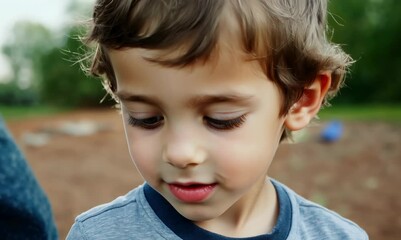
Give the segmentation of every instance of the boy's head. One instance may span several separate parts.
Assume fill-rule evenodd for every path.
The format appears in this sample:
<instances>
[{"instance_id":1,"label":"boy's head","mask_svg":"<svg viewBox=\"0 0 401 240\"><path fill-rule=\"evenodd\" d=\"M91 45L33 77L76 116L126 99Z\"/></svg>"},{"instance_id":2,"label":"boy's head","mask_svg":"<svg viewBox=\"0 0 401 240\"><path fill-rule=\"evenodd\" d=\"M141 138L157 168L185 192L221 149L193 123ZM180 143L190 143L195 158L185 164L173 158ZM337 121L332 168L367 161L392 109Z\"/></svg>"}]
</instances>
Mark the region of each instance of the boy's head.
<instances>
[{"instance_id":1,"label":"boy's head","mask_svg":"<svg viewBox=\"0 0 401 240\"><path fill-rule=\"evenodd\" d=\"M329 43L325 37L326 23L326 1L241 0L161 0L113 1L99 0L95 8L93 28L88 38L88 42L95 42L97 46L91 70L94 74L106 76L106 85L121 105L124 125L131 156L141 174L147 182L167 199L174 208L187 218L194 221L208 229L213 229L207 220L240 220L251 212L272 216L272 207L265 207L266 203L274 206L275 198L273 186L265 183L266 174L280 142L285 135L284 128L295 130L305 127L318 111L327 93L336 93L350 59L336 46ZM266 223L250 217L257 222L250 222L250 226Z\"/></svg>"},{"instance_id":2,"label":"boy's head","mask_svg":"<svg viewBox=\"0 0 401 240\"><path fill-rule=\"evenodd\" d=\"M92 74L104 76L106 89L113 97L117 87L116 78L107 51L111 49L138 48L153 50L158 50L158 54L153 55L147 59L165 66L181 68L202 61L208 61L213 54L219 51L221 45L228 45L245 54L248 60L255 60L259 62L269 80L273 81L279 88L283 99L280 114L285 115L295 103L300 100L306 87L310 86L320 72L329 71L331 82L325 101L336 93L341 85L344 74L352 59L337 46L329 42L326 36L327 27L326 22L327 0L312 1L250 0L193 0L189 1L177 0L165 0L161 1L147 0L135 1L131 0L119 1L98 0L93 15L93 27L86 41L97 43L91 68ZM230 32L232 39L222 38L223 32ZM284 131L283 138L290 132Z\"/></svg>"}]
</instances>

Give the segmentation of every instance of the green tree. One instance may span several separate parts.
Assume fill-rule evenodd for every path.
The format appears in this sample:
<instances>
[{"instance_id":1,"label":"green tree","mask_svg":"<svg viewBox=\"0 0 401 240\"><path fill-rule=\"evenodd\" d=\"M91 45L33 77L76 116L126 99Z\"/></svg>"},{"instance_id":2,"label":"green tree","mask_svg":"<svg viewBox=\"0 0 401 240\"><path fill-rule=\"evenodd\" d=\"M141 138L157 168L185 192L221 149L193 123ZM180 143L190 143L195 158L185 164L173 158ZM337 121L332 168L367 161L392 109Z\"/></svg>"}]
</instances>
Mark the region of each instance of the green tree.
<instances>
[{"instance_id":1,"label":"green tree","mask_svg":"<svg viewBox=\"0 0 401 240\"><path fill-rule=\"evenodd\" d=\"M50 30L41 24L27 21L20 21L13 26L12 31L2 49L3 52L9 61L13 73L12 81L15 81L17 85L26 88L33 86L35 88L41 77L39 71L35 71L40 67L40 56L42 55L54 46L54 41L53 36Z\"/></svg>"},{"instance_id":2,"label":"green tree","mask_svg":"<svg viewBox=\"0 0 401 240\"><path fill-rule=\"evenodd\" d=\"M39 82L41 78L41 74L38 70L40 67L40 57L54 45L54 41L53 36L49 29L42 25L37 23L26 21L20 21L14 25L5 43L1 49L10 64L12 73L8 83L1 84L0 88L0 103L10 105L30 105L38 103L39 100L38 93Z\"/></svg>"},{"instance_id":3,"label":"green tree","mask_svg":"<svg viewBox=\"0 0 401 240\"><path fill-rule=\"evenodd\" d=\"M331 1L330 10L334 17L329 19L334 32L333 41L342 44L344 48L356 61L346 82L346 86L341 93L341 97L336 99L337 102L356 103L401 103L401 96L400 92L401 86L401 45L400 47L401 35L400 27L401 19L401 1L395 0L369 0L365 1L355 0L348 0L346 1Z\"/></svg>"},{"instance_id":4,"label":"green tree","mask_svg":"<svg viewBox=\"0 0 401 240\"><path fill-rule=\"evenodd\" d=\"M95 78L86 76L80 67L79 60L83 55L84 51L84 46L78 38L77 36L82 35L82 29L75 26L68 30L67 36L65 42L59 47L55 47L41 57L41 66L42 78L40 90L43 101L58 105L74 107L95 107L101 106L99 103L106 93L103 88L100 80Z\"/></svg>"},{"instance_id":5,"label":"green tree","mask_svg":"<svg viewBox=\"0 0 401 240\"><path fill-rule=\"evenodd\" d=\"M15 80L7 83L0 83L0 105L14 106L18 105L23 106L29 105L33 105L38 103L38 96L37 92L30 88L25 89L21 89L17 84Z\"/></svg>"},{"instance_id":6,"label":"green tree","mask_svg":"<svg viewBox=\"0 0 401 240\"><path fill-rule=\"evenodd\" d=\"M58 105L74 107L95 107L108 106L115 103L109 97L105 98L106 94L100 80L86 75L81 69L80 62L86 51L85 47L79 39L84 33L84 29L80 27L80 23L72 23L63 30L65 38L63 42L40 57L42 78L40 86L40 94L43 101ZM71 19L86 19L90 14L92 6L86 1L72 0L66 10ZM100 102L104 97L105 101L100 104Z\"/></svg>"}]
</instances>

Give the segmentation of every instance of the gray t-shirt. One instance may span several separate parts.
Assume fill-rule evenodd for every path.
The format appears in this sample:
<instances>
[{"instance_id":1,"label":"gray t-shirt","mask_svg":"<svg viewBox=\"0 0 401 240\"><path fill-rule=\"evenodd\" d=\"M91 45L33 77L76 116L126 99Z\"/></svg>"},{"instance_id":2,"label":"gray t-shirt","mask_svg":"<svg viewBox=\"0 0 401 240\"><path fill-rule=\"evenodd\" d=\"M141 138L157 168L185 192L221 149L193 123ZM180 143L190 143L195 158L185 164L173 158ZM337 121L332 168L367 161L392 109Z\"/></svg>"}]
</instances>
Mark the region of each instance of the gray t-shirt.
<instances>
[{"instance_id":1,"label":"gray t-shirt","mask_svg":"<svg viewBox=\"0 0 401 240\"><path fill-rule=\"evenodd\" d=\"M146 189L151 189L146 183L128 193L127 195L120 197L109 203L94 208L78 216L67 237L68 240L73 239L83 239L87 240L92 239L136 239L140 240L177 239L236 239L234 238L229 238L202 230L197 231L196 226L191 227L190 221L186 220L171 211L164 215L169 217L169 223L163 221L163 216L154 212L155 204L160 203L161 206L168 203L160 196L153 195L150 203L147 199L148 195L145 196ZM274 235L281 239L294 240L303 239L332 240L361 240L368 239L367 234L356 224L342 217L336 213L303 198L284 185L272 179L279 196L280 211L277 225L274 229L276 234L259 236L255 238L241 238L244 239L276 239ZM179 225L184 223L185 227L180 228L192 232L192 234L181 235L174 227L174 221ZM170 218L177 219L172 222ZM282 206L286 206L284 210Z\"/></svg>"}]
</instances>

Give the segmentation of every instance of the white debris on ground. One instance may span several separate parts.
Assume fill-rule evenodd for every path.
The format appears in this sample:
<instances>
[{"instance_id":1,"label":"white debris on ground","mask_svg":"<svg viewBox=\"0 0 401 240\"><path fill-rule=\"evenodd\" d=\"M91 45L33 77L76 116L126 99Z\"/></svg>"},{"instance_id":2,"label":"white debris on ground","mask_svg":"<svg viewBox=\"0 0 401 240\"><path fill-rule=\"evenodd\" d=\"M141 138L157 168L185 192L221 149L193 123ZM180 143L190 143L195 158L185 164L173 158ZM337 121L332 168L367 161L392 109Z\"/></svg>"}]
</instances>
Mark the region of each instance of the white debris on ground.
<instances>
[{"instance_id":1,"label":"white debris on ground","mask_svg":"<svg viewBox=\"0 0 401 240\"><path fill-rule=\"evenodd\" d=\"M22 139L23 143L28 146L35 147L42 147L48 144L50 140L50 134L48 133L32 133L28 132L28 133L23 134Z\"/></svg>"},{"instance_id":2,"label":"white debris on ground","mask_svg":"<svg viewBox=\"0 0 401 240\"><path fill-rule=\"evenodd\" d=\"M23 144L32 147L42 147L46 145L50 142L53 137L60 135L66 135L70 136L79 137L89 136L95 134L99 132L108 131L112 128L107 124L94 121L84 120L79 121L73 121L63 122L55 126L51 127L52 126L45 127L33 132L28 132L23 134L22 138Z\"/></svg>"},{"instance_id":3,"label":"white debris on ground","mask_svg":"<svg viewBox=\"0 0 401 240\"><path fill-rule=\"evenodd\" d=\"M100 130L100 126L96 122L90 121L80 121L78 122L65 122L60 125L59 130L60 132L68 135L77 136L88 136L94 134Z\"/></svg>"}]
</instances>

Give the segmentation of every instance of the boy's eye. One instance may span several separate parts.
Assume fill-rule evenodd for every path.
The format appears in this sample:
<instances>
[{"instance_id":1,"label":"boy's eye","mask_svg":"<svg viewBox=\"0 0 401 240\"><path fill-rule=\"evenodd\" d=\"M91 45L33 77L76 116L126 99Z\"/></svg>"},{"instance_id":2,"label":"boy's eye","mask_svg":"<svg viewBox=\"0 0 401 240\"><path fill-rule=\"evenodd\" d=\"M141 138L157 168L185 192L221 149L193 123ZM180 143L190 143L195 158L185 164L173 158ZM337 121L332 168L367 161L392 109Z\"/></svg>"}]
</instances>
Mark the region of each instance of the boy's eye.
<instances>
[{"instance_id":1,"label":"boy's eye","mask_svg":"<svg viewBox=\"0 0 401 240\"><path fill-rule=\"evenodd\" d=\"M242 115L242 116L233 119L225 120L216 119L209 117L205 116L204 119L204 120L209 127L219 130L229 130L240 127L245 121L246 119L246 115Z\"/></svg>"},{"instance_id":2,"label":"boy's eye","mask_svg":"<svg viewBox=\"0 0 401 240\"><path fill-rule=\"evenodd\" d=\"M128 121L129 124L134 127L137 127L145 129L150 129L148 130L154 129L163 124L164 118L163 116L155 116L147 118L140 119L129 116Z\"/></svg>"}]
</instances>

